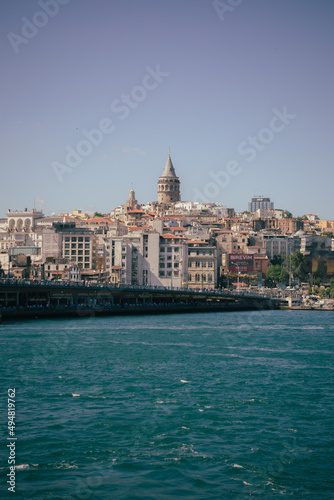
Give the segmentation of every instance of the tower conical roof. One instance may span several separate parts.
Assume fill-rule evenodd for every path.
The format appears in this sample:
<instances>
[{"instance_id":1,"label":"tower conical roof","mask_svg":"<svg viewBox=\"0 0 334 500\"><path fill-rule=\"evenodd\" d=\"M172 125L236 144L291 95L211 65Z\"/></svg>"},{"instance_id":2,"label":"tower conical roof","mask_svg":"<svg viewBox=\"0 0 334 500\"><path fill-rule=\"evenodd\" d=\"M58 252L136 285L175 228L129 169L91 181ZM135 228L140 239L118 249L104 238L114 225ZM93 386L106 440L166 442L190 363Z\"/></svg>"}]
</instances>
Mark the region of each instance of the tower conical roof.
<instances>
[{"instance_id":1,"label":"tower conical roof","mask_svg":"<svg viewBox=\"0 0 334 500\"><path fill-rule=\"evenodd\" d=\"M170 155L170 151L168 157L168 158L162 174L162 177L177 177L175 171Z\"/></svg>"}]
</instances>

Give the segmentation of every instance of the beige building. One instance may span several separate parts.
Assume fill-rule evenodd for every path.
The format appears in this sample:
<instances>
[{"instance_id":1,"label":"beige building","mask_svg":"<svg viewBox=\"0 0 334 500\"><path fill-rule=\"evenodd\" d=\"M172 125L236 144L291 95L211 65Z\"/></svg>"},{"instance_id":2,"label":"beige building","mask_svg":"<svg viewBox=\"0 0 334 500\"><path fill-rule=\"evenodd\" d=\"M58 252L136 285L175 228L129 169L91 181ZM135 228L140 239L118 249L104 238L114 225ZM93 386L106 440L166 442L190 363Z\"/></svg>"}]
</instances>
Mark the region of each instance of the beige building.
<instances>
[{"instance_id":1,"label":"beige building","mask_svg":"<svg viewBox=\"0 0 334 500\"><path fill-rule=\"evenodd\" d=\"M216 287L217 275L217 268L216 247L210 246L207 242L200 240L188 240L188 288L193 289L200 288L213 289Z\"/></svg>"},{"instance_id":2,"label":"beige building","mask_svg":"<svg viewBox=\"0 0 334 500\"><path fill-rule=\"evenodd\" d=\"M17 210L13 211L9 210L7 214L8 226L8 230L11 232L28 232L32 231L35 227L37 219L43 219L43 213L34 209L29 211L26 209L23 211L19 211Z\"/></svg>"},{"instance_id":3,"label":"beige building","mask_svg":"<svg viewBox=\"0 0 334 500\"><path fill-rule=\"evenodd\" d=\"M334 220L329 220L323 219L325 220L320 220L316 221L317 227L319 227L322 233L323 232L332 232L334 229Z\"/></svg>"},{"instance_id":4,"label":"beige building","mask_svg":"<svg viewBox=\"0 0 334 500\"><path fill-rule=\"evenodd\" d=\"M222 254L235 253L247 253L247 249L249 237L247 232L242 232L222 231L217 237L216 242L217 240L217 250L220 258Z\"/></svg>"}]
</instances>

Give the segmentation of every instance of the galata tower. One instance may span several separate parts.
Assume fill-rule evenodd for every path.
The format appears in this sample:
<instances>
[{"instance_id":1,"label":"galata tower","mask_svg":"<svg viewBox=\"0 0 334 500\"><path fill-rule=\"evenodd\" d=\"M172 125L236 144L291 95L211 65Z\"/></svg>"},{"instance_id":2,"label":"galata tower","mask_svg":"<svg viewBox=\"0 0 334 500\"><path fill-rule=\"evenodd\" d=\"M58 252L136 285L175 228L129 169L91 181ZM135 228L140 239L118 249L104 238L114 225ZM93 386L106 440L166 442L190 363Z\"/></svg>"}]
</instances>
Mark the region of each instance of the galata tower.
<instances>
[{"instance_id":1,"label":"galata tower","mask_svg":"<svg viewBox=\"0 0 334 500\"><path fill-rule=\"evenodd\" d=\"M162 174L159 178L158 183L158 203L167 205L171 203L180 201L180 180L176 175L174 167L171 158L169 150L168 158Z\"/></svg>"}]
</instances>

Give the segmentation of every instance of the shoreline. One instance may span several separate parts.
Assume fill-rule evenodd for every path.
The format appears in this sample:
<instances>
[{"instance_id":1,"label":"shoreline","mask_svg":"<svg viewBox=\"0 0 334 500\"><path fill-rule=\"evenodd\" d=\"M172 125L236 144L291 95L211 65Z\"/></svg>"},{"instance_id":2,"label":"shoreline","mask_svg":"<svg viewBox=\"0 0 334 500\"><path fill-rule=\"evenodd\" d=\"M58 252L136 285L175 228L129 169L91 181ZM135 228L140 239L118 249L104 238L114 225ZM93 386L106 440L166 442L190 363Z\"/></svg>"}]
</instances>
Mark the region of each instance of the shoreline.
<instances>
[{"instance_id":1,"label":"shoreline","mask_svg":"<svg viewBox=\"0 0 334 500\"><path fill-rule=\"evenodd\" d=\"M105 308L101 307L81 308L54 308L46 310L44 309L4 310L0 313L0 323L5 322L40 319L61 319L116 316L130 316L176 314L188 314L212 312L235 312L256 311L260 312L272 310L279 310L330 311L334 312L334 309L325 307L319 308L299 306L262 307L264 308L257 307L251 304L209 304L171 304L170 306L148 305L138 307L123 307Z\"/></svg>"}]
</instances>

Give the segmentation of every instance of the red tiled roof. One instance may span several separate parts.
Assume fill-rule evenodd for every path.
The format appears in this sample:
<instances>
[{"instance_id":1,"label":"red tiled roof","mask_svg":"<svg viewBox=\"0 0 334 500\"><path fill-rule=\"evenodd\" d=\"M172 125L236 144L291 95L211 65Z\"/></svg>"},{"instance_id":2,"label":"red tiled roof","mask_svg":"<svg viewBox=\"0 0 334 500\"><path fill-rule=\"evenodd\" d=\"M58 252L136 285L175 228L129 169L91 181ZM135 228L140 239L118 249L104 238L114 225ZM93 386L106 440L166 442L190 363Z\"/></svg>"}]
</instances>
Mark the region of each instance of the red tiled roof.
<instances>
[{"instance_id":1,"label":"red tiled roof","mask_svg":"<svg viewBox=\"0 0 334 500\"><path fill-rule=\"evenodd\" d=\"M208 245L209 244L205 241L201 240L188 240L188 244L199 244L199 243Z\"/></svg>"},{"instance_id":2,"label":"red tiled roof","mask_svg":"<svg viewBox=\"0 0 334 500\"><path fill-rule=\"evenodd\" d=\"M183 239L182 237L178 236L176 236L172 234L167 233L167 234L162 235L163 238L168 239Z\"/></svg>"}]
</instances>

